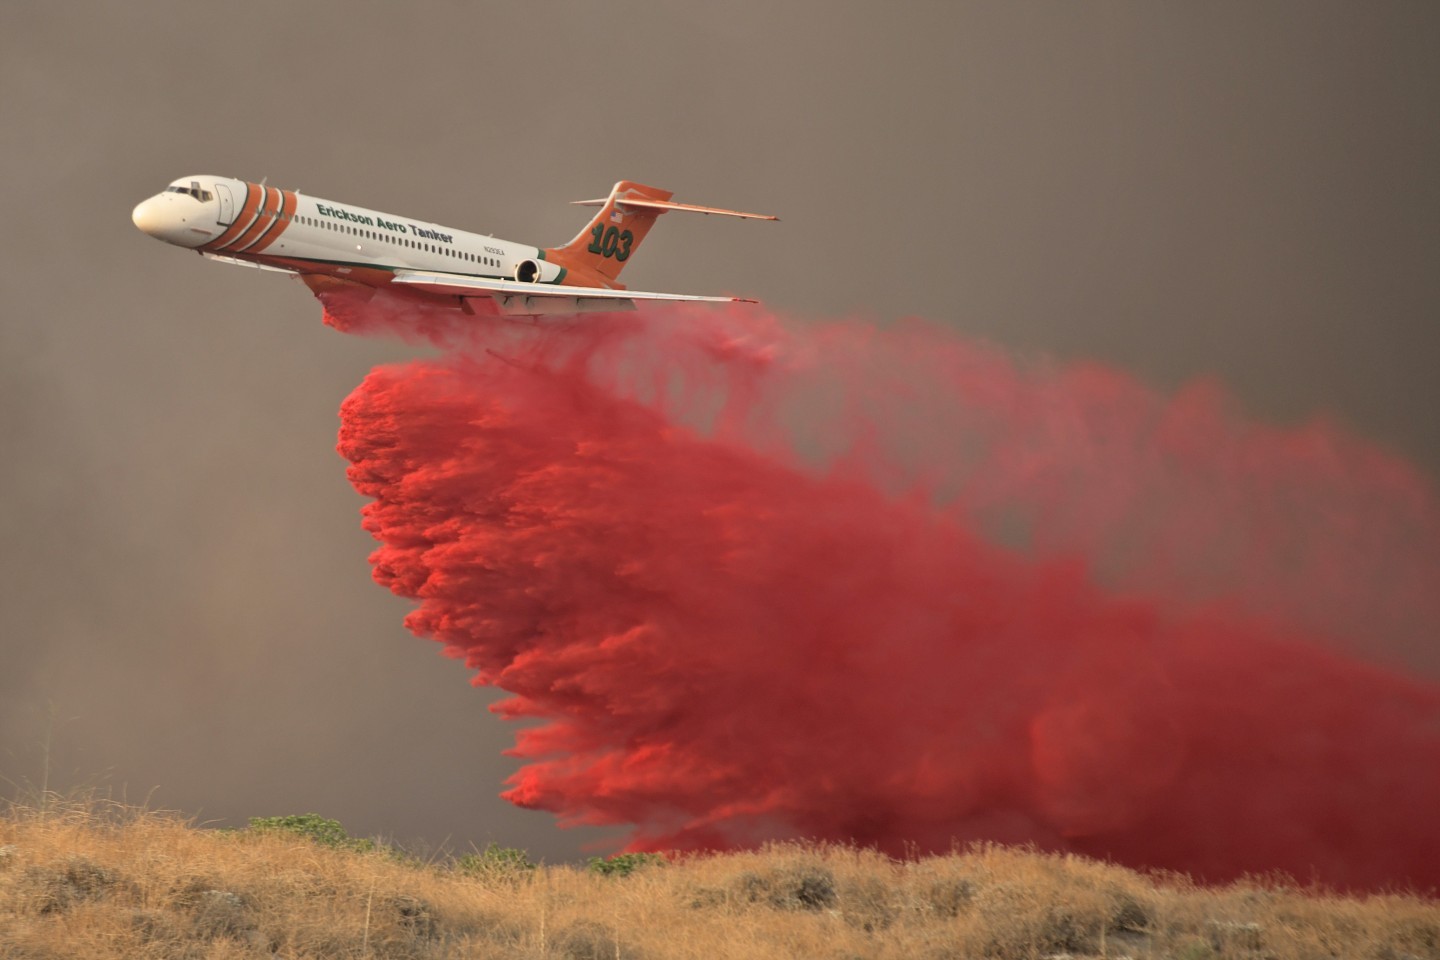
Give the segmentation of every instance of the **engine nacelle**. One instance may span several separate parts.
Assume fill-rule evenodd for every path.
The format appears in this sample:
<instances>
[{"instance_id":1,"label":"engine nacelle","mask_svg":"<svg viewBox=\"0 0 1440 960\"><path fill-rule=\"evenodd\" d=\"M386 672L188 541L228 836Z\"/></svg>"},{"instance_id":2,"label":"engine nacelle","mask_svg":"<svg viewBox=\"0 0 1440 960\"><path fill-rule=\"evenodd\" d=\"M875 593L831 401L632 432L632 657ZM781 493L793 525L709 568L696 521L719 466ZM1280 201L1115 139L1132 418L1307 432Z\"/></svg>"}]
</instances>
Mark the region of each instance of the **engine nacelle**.
<instances>
[{"instance_id":1,"label":"engine nacelle","mask_svg":"<svg viewBox=\"0 0 1440 960\"><path fill-rule=\"evenodd\" d=\"M564 273L563 269L549 262L532 259L528 259L521 262L516 268L515 279L520 282L527 283L555 283Z\"/></svg>"}]
</instances>

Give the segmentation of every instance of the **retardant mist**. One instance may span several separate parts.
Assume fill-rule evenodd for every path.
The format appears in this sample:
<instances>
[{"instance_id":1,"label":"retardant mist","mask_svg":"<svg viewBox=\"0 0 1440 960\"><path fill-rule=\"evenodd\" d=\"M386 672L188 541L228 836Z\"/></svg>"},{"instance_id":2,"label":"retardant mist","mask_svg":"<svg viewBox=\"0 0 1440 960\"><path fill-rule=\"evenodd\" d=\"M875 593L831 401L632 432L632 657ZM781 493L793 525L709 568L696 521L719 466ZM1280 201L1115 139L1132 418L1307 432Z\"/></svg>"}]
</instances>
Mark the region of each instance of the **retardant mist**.
<instances>
[{"instance_id":1,"label":"retardant mist","mask_svg":"<svg viewBox=\"0 0 1440 960\"><path fill-rule=\"evenodd\" d=\"M1021 841L1219 880L1271 869L1350 888L1440 884L1440 688L1434 680L1440 589L1440 527L1429 485L1406 464L1321 421L1286 430L1246 422L1215 386L1201 384L1168 398L1099 366L1017 365L1003 354L923 323L792 325L758 310L663 309L533 326L426 311L385 300L356 304L322 293L332 325L422 335L444 348L438 358L374 370L344 403L339 446L379 547L372 556L375 580L419 604L405 623L511 696L497 711L527 720L513 753L526 761L504 796L572 823L623 825L634 849L730 848L788 836L863 843L897 854L978 840Z\"/></svg>"}]
</instances>

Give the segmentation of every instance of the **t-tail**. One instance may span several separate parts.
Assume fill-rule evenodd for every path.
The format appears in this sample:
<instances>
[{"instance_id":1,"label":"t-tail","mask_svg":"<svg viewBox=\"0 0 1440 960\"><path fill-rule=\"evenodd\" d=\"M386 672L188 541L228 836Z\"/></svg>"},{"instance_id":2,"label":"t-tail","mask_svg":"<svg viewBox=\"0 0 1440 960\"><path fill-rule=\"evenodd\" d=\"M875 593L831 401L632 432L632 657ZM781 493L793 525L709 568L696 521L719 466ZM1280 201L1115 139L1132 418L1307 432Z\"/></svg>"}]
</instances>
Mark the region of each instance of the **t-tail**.
<instances>
[{"instance_id":1,"label":"t-tail","mask_svg":"<svg viewBox=\"0 0 1440 960\"><path fill-rule=\"evenodd\" d=\"M774 216L672 202L673 192L629 181L618 182L606 198L573 202L581 206L599 206L600 210L588 225L567 245L544 250L544 258L565 270L569 275L567 282L616 289L625 289L617 278L660 215L670 211L680 211L730 216L752 219L777 220Z\"/></svg>"}]
</instances>

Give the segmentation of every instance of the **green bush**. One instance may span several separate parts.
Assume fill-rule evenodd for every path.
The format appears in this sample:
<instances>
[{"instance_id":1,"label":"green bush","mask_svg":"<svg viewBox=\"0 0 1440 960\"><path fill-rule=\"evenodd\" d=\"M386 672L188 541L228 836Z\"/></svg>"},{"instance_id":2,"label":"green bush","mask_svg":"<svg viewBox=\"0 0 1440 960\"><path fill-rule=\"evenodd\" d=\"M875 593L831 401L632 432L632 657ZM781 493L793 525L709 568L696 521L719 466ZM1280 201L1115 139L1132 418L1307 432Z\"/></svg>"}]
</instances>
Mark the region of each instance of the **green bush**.
<instances>
[{"instance_id":1,"label":"green bush","mask_svg":"<svg viewBox=\"0 0 1440 960\"><path fill-rule=\"evenodd\" d=\"M515 848L500 847L491 842L483 851L464 855L456 859L455 868L460 872L468 874L518 873L534 870L537 865L528 858L526 851Z\"/></svg>"},{"instance_id":2,"label":"green bush","mask_svg":"<svg viewBox=\"0 0 1440 960\"><path fill-rule=\"evenodd\" d=\"M249 828L260 833L273 832L286 833L305 838L321 846L358 852L371 852L377 847L371 839L351 838L338 821L324 818L317 814L308 814L276 817L253 817L249 819Z\"/></svg>"},{"instance_id":3,"label":"green bush","mask_svg":"<svg viewBox=\"0 0 1440 960\"><path fill-rule=\"evenodd\" d=\"M665 865L666 861L664 857L655 853L625 853L606 858L591 857L588 862L588 871L607 876L626 876L644 867Z\"/></svg>"}]
</instances>

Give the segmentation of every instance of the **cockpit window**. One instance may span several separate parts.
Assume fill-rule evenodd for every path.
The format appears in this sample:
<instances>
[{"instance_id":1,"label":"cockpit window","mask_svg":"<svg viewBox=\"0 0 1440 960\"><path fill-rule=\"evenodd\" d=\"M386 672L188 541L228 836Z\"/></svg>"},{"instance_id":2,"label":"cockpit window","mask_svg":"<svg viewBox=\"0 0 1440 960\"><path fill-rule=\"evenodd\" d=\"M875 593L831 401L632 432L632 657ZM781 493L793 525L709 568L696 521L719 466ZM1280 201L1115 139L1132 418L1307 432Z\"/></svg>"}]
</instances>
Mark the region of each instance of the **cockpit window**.
<instances>
[{"instance_id":1,"label":"cockpit window","mask_svg":"<svg viewBox=\"0 0 1440 960\"><path fill-rule=\"evenodd\" d=\"M187 187L172 185L168 187L165 192L173 192L188 195L202 202L206 202L212 199L213 195L210 191L201 189L198 181L192 181L191 185Z\"/></svg>"}]
</instances>

